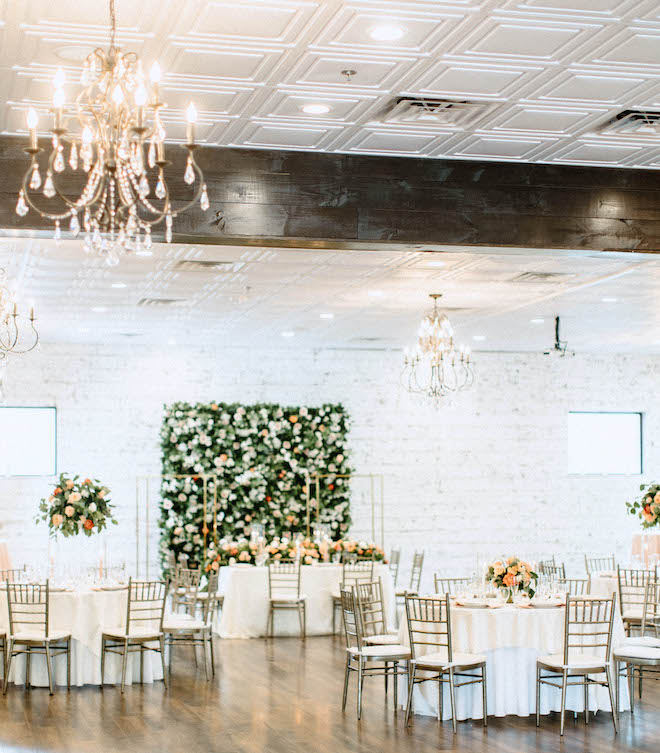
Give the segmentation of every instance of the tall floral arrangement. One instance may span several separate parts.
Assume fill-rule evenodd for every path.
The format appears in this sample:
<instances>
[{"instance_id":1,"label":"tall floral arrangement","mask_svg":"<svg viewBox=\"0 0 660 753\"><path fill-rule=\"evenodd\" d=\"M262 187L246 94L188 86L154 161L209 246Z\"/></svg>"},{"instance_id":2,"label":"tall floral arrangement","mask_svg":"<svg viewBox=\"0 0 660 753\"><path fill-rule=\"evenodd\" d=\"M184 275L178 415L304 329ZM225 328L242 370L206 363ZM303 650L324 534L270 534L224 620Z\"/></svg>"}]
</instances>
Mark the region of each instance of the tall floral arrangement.
<instances>
[{"instance_id":1,"label":"tall floral arrangement","mask_svg":"<svg viewBox=\"0 0 660 753\"><path fill-rule=\"evenodd\" d=\"M498 588L507 588L528 593L530 597L534 595L536 582L539 577L530 564L515 556L509 558L498 560L489 565L487 570L486 579Z\"/></svg>"},{"instance_id":2,"label":"tall floral arrangement","mask_svg":"<svg viewBox=\"0 0 660 753\"><path fill-rule=\"evenodd\" d=\"M266 539L290 537L297 532L306 533L306 473L328 475L320 480L319 521L328 525L334 538L342 538L350 527L349 479L341 477L351 473L347 440L349 419L342 405L326 404L316 407L287 406L265 403L250 405L222 403L194 404L179 402L165 407L161 436L163 482L161 487L160 548L163 559L168 551L189 556L189 563L202 563L205 534L210 540L214 527L213 498L217 494L217 538L236 541L249 535L253 523L263 524ZM213 479L207 479L207 512L204 520L204 474L217 477L217 489ZM310 491L312 506L316 503L315 486Z\"/></svg>"},{"instance_id":3,"label":"tall floral arrangement","mask_svg":"<svg viewBox=\"0 0 660 753\"><path fill-rule=\"evenodd\" d=\"M640 519L643 528L651 528L660 524L660 484L654 482L648 486L645 484L640 485L640 489L643 493L642 498L630 503L626 502L626 506L629 513L636 516Z\"/></svg>"},{"instance_id":4,"label":"tall floral arrangement","mask_svg":"<svg viewBox=\"0 0 660 753\"><path fill-rule=\"evenodd\" d=\"M113 516L109 496L110 490L98 481L87 478L81 481L78 475L70 477L65 473L61 474L54 490L48 497L41 500L37 520L47 521L51 536L61 535L68 537L82 533L88 537L106 528L109 523L117 525L117 521Z\"/></svg>"}]
</instances>

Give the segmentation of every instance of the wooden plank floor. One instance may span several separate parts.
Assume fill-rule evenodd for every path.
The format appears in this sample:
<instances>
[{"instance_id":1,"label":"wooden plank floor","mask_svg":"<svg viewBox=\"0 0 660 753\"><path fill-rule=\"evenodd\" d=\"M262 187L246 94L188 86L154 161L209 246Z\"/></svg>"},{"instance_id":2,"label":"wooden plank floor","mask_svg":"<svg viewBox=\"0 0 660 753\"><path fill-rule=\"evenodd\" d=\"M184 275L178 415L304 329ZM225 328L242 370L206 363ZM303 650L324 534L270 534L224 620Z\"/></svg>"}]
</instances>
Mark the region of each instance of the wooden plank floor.
<instances>
[{"instance_id":1,"label":"wooden plank floor","mask_svg":"<svg viewBox=\"0 0 660 753\"><path fill-rule=\"evenodd\" d=\"M533 718L490 718L487 730L478 722L461 722L455 737L449 723L418 715L409 729L403 728L403 714L392 714L391 699L385 704L381 678L366 680L363 720L356 722L353 684L346 713L340 708L344 656L339 639L310 638L305 645L296 639L218 641L218 672L215 681L207 684L201 671L196 671L185 648L177 655L170 689L166 691L162 684L129 687L123 697L115 687L74 689L69 693L59 688L51 698L44 688L25 693L22 687L11 686L5 699L0 695L0 753L21 751L175 753L413 753L428 750L480 753L524 753L528 751L578 753L660 751L660 682L646 681L644 698L632 718L629 712L621 716L621 733L615 738L610 715L599 713L586 728L581 716L576 723L569 714L565 738L560 742L557 714L543 718L541 729L537 729Z\"/></svg>"}]
</instances>

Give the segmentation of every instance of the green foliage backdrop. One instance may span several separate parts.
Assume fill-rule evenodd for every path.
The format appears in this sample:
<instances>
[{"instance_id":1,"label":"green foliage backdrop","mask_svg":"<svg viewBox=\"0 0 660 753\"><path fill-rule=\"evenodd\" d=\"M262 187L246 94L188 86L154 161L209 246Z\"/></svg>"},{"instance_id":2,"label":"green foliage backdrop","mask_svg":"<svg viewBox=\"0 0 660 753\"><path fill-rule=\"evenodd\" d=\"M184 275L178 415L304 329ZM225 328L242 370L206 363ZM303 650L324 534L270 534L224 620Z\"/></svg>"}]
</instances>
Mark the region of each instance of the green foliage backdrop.
<instances>
[{"instance_id":1,"label":"green foliage backdrop","mask_svg":"<svg viewBox=\"0 0 660 753\"><path fill-rule=\"evenodd\" d=\"M191 564L203 561L204 528L208 529L207 544L213 541L213 481L207 487L208 508L205 522L203 510L203 481L195 474L215 474L218 478L217 537L235 539L249 535L251 523L263 523L268 538L306 531L306 473L331 474L320 482L320 521L330 525L334 539L344 537L350 526L349 479L337 477L352 472L347 444L348 416L340 404L325 404L319 407L291 407L267 403L248 405L223 403L193 404L178 402L166 407L161 432L162 474L170 476L162 481L160 519L161 537L160 550L162 559L170 551L188 554Z\"/></svg>"}]
</instances>

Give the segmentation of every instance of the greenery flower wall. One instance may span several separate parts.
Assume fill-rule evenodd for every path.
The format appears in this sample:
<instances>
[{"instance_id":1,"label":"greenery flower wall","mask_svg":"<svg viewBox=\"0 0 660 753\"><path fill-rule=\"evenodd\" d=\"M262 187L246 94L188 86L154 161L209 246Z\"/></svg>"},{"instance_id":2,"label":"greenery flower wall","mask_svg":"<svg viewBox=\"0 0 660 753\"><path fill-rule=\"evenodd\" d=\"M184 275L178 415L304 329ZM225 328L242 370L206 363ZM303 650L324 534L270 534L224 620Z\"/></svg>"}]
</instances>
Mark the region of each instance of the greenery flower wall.
<instances>
[{"instance_id":1,"label":"greenery flower wall","mask_svg":"<svg viewBox=\"0 0 660 753\"><path fill-rule=\"evenodd\" d=\"M160 552L163 561L168 551L187 554L192 565L204 561L204 532L207 531L207 544L211 549L214 535L213 480L207 481L207 513L204 521L202 474L214 474L217 478L217 539L249 536L251 524L264 524L267 539L306 531L306 474L330 474L320 482L320 522L328 524L335 540L344 537L350 526L349 479L339 476L351 473L347 436L349 419L342 405L326 404L316 407L292 407L269 403L246 405L235 403L193 404L178 402L165 407L161 436L163 482L159 523L161 530ZM315 488L313 483L310 490L311 502L315 503Z\"/></svg>"}]
</instances>

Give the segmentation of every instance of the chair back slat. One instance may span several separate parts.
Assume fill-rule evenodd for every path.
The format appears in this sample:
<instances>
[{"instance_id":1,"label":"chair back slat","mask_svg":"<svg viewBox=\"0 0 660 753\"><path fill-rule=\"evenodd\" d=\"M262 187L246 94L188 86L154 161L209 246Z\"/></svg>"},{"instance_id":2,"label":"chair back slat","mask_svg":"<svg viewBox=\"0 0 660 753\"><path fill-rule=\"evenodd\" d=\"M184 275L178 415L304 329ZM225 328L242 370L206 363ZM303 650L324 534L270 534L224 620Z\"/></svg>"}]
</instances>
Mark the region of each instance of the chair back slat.
<instances>
[{"instance_id":1,"label":"chair back slat","mask_svg":"<svg viewBox=\"0 0 660 753\"><path fill-rule=\"evenodd\" d=\"M357 609L354 586L340 588L340 593L344 630L347 648L361 650L363 646L363 642L359 614Z\"/></svg>"},{"instance_id":2,"label":"chair back slat","mask_svg":"<svg viewBox=\"0 0 660 753\"><path fill-rule=\"evenodd\" d=\"M544 563L539 563L539 574L555 580L566 580L565 566L564 563L557 564L555 563L546 562Z\"/></svg>"},{"instance_id":3,"label":"chair back slat","mask_svg":"<svg viewBox=\"0 0 660 753\"><path fill-rule=\"evenodd\" d=\"M341 585L345 587L353 586L359 583L369 583L373 581L374 564L373 560L350 563L342 564Z\"/></svg>"},{"instance_id":4,"label":"chair back slat","mask_svg":"<svg viewBox=\"0 0 660 753\"><path fill-rule=\"evenodd\" d=\"M411 571L410 582L410 591L414 592L418 592L420 587L424 560L424 550L414 552Z\"/></svg>"},{"instance_id":5,"label":"chair back slat","mask_svg":"<svg viewBox=\"0 0 660 753\"><path fill-rule=\"evenodd\" d=\"M649 582L655 578L655 572L650 570L623 568L619 566L617 571L620 605L622 615L625 616L632 611L637 612L640 619L645 603L646 588Z\"/></svg>"},{"instance_id":6,"label":"chair back slat","mask_svg":"<svg viewBox=\"0 0 660 753\"><path fill-rule=\"evenodd\" d=\"M269 564L268 568L269 582L269 598L274 599L285 597L300 597L301 589L301 569L300 562L290 562L278 560Z\"/></svg>"},{"instance_id":7,"label":"chair back slat","mask_svg":"<svg viewBox=\"0 0 660 753\"><path fill-rule=\"evenodd\" d=\"M358 582L354 587L357 605L361 621L362 634L367 637L375 635L387 634L387 626L383 595L382 580L378 579L377 581L367 582Z\"/></svg>"},{"instance_id":8,"label":"chair back slat","mask_svg":"<svg viewBox=\"0 0 660 753\"><path fill-rule=\"evenodd\" d=\"M616 607L616 596L614 592L610 598L599 598L588 596L567 596L565 612L564 663L568 664L575 654L585 654L596 655L605 663L609 663L611 651L613 620Z\"/></svg>"},{"instance_id":9,"label":"chair back slat","mask_svg":"<svg viewBox=\"0 0 660 753\"><path fill-rule=\"evenodd\" d=\"M539 572L541 573L545 567L554 567L556 564L555 557L553 554L552 557L547 559L539 560L538 566L539 568Z\"/></svg>"},{"instance_id":10,"label":"chair back slat","mask_svg":"<svg viewBox=\"0 0 660 753\"><path fill-rule=\"evenodd\" d=\"M34 584L6 582L9 625L10 635L23 632L34 634L35 638L49 638L49 584L48 580L43 584Z\"/></svg>"},{"instance_id":11,"label":"chair back slat","mask_svg":"<svg viewBox=\"0 0 660 753\"><path fill-rule=\"evenodd\" d=\"M649 635L656 638L660 637L660 580L654 579L649 580L646 586L645 591L644 606L642 618L641 633L642 636Z\"/></svg>"},{"instance_id":12,"label":"chair back slat","mask_svg":"<svg viewBox=\"0 0 660 753\"><path fill-rule=\"evenodd\" d=\"M16 582L21 580L25 578L27 573L27 565L25 565L21 568L0 569L0 582Z\"/></svg>"},{"instance_id":13,"label":"chair back slat","mask_svg":"<svg viewBox=\"0 0 660 753\"><path fill-rule=\"evenodd\" d=\"M398 548L393 548L391 552L388 565L390 572L392 576L394 586L396 586L397 581L399 572L401 556L401 550Z\"/></svg>"},{"instance_id":14,"label":"chair back slat","mask_svg":"<svg viewBox=\"0 0 660 753\"><path fill-rule=\"evenodd\" d=\"M585 567L588 577L593 573L605 571L615 571L616 569L615 555L605 556L600 556L590 557L585 554Z\"/></svg>"},{"instance_id":15,"label":"chair back slat","mask_svg":"<svg viewBox=\"0 0 660 753\"><path fill-rule=\"evenodd\" d=\"M435 590L436 594L446 595L447 594L454 595L469 586L470 581L470 577L454 577L450 578L440 577L436 572L434 575Z\"/></svg>"},{"instance_id":16,"label":"chair back slat","mask_svg":"<svg viewBox=\"0 0 660 753\"><path fill-rule=\"evenodd\" d=\"M589 595L590 591L590 580L587 578L558 578L558 584L565 587L569 595L578 596Z\"/></svg>"},{"instance_id":17,"label":"chair back slat","mask_svg":"<svg viewBox=\"0 0 660 753\"><path fill-rule=\"evenodd\" d=\"M422 597L406 595L405 603L410 645L413 659L418 658L424 654L441 652L445 653L449 662L453 661L450 606L449 594L443 596L429 597Z\"/></svg>"},{"instance_id":18,"label":"chair back slat","mask_svg":"<svg viewBox=\"0 0 660 753\"><path fill-rule=\"evenodd\" d=\"M179 566L175 568L172 586L172 610L176 613L182 604L189 613L194 612L198 592L201 581L201 568L188 568Z\"/></svg>"}]
</instances>

